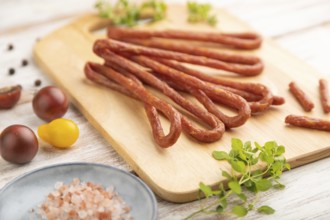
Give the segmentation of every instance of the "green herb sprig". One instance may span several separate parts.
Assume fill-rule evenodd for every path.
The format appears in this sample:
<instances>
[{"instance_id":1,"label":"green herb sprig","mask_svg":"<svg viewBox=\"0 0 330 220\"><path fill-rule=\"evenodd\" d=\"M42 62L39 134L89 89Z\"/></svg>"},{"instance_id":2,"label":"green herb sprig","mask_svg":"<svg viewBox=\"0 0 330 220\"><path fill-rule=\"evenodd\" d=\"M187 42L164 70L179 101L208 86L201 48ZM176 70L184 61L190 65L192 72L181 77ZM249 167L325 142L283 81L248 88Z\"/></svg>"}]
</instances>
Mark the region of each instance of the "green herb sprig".
<instances>
[{"instance_id":1,"label":"green herb sprig","mask_svg":"<svg viewBox=\"0 0 330 220\"><path fill-rule=\"evenodd\" d=\"M115 4L111 4L109 0L97 0L95 7L98 11L100 17L107 18L111 19L114 25L119 25L131 27L137 25L139 22L144 21L153 22L161 20L166 17L167 5L163 1L159 0L148 0L139 5L135 4L128 0L118 0Z\"/></svg>"},{"instance_id":2,"label":"green herb sprig","mask_svg":"<svg viewBox=\"0 0 330 220\"><path fill-rule=\"evenodd\" d=\"M226 161L230 164L232 169L230 173L224 170L222 171L222 175L228 180L228 190L225 190L224 184L220 184L218 189L214 190L209 186L205 185L204 183L200 183L199 188L206 198L217 198L211 204L204 206L199 210L189 215L186 219L190 219L195 216L201 214L232 215L242 217L248 214L248 212L254 210L263 214L272 214L276 211L269 206L265 205L256 207L256 203L258 198L258 194L273 188L282 189L285 187L279 180L283 170L290 169L290 165L286 162L286 158L284 157L285 147L276 143L275 141L266 142L263 146L255 142L253 147L250 141L243 143L240 139L234 138L231 141L231 149L229 153L222 151L213 151L212 156L217 160L222 161ZM233 204L229 204L228 198L235 195L238 197L238 203ZM260 164L264 165L262 169L258 168ZM255 195L254 199L250 198L249 195Z\"/></svg>"},{"instance_id":3,"label":"green herb sprig","mask_svg":"<svg viewBox=\"0 0 330 220\"><path fill-rule=\"evenodd\" d=\"M212 7L210 4L204 3L200 3L189 1L187 2L188 16L187 21L191 23L200 23L205 22L212 26L214 26L218 23L216 15L210 15L211 9L212 11Z\"/></svg>"}]
</instances>

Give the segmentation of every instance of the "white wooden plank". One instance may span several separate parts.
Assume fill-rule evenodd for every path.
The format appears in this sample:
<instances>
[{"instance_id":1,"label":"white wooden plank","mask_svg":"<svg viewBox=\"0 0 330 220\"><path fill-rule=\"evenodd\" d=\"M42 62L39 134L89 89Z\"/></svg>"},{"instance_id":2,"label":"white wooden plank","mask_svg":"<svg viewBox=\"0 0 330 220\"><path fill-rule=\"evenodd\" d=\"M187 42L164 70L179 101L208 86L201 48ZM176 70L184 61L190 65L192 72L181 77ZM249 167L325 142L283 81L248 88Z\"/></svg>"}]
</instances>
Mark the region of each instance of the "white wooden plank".
<instances>
[{"instance_id":1,"label":"white wooden plank","mask_svg":"<svg viewBox=\"0 0 330 220\"><path fill-rule=\"evenodd\" d=\"M62 18L78 16L83 13L93 10L94 1L88 1L70 0L61 2L49 0L31 0L28 4L23 0L1 0L0 7L0 33L12 31L26 27L33 26L47 22L53 20L57 18Z\"/></svg>"},{"instance_id":2,"label":"white wooden plank","mask_svg":"<svg viewBox=\"0 0 330 220\"><path fill-rule=\"evenodd\" d=\"M326 0L301 0L303 1L295 0L291 1L279 0L275 1L267 0L253 0L251 1L243 1L238 4L229 5L225 6L232 12L248 23L259 32L266 36L274 37L288 33L309 28L327 21L330 19L330 1Z\"/></svg>"},{"instance_id":3,"label":"white wooden plank","mask_svg":"<svg viewBox=\"0 0 330 220\"><path fill-rule=\"evenodd\" d=\"M298 32L293 34L278 38L276 41L282 46L301 59L306 61L315 68L321 73L330 78L330 67L329 63L330 51L330 26L321 26L302 32Z\"/></svg>"}]
</instances>

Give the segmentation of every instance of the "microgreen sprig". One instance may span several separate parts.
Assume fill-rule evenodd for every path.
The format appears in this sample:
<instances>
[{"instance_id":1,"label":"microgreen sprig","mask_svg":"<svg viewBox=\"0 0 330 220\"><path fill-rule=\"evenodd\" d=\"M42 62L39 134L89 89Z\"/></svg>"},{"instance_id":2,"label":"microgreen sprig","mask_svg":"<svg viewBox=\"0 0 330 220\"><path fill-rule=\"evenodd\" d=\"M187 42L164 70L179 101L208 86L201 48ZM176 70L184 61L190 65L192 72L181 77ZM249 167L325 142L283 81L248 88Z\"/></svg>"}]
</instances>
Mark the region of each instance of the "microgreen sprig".
<instances>
[{"instance_id":1,"label":"microgreen sprig","mask_svg":"<svg viewBox=\"0 0 330 220\"><path fill-rule=\"evenodd\" d=\"M258 207L256 205L259 193L266 191L272 188L283 189L284 185L278 181L284 169L290 169L290 165L286 162L286 158L284 157L285 147L276 143L275 141L266 142L263 146L255 142L253 147L250 141L243 143L240 139L234 138L231 141L231 149L229 153L222 151L214 151L212 154L213 158L220 161L226 161L231 165L231 169L230 173L222 169L222 176L227 179L228 186L228 190L225 190L224 184L220 184L218 189L214 190L210 187L201 182L199 188L206 198L217 198L212 203L189 215L186 219L189 219L197 215L202 214L231 215L242 217L248 214L248 212L254 210L263 214L272 214L276 211L269 206L265 205ZM239 203L229 204L228 198L233 195L236 195L239 199ZM254 199L250 197L254 194Z\"/></svg>"},{"instance_id":2,"label":"microgreen sprig","mask_svg":"<svg viewBox=\"0 0 330 220\"><path fill-rule=\"evenodd\" d=\"M212 7L210 4L204 3L199 3L191 1L188 1L187 3L188 15L187 21L191 23L198 23L205 22L212 26L215 26L217 23L217 19L216 15L210 15L211 9L212 11Z\"/></svg>"},{"instance_id":3,"label":"microgreen sprig","mask_svg":"<svg viewBox=\"0 0 330 220\"><path fill-rule=\"evenodd\" d=\"M142 20L146 21L153 22L161 20L165 18L167 9L167 5L163 1L159 0L148 0L139 5L135 4L128 0L118 0L114 5L108 0L97 0L95 7L98 11L100 17L107 18L111 19L114 25L119 25L131 27L136 25Z\"/></svg>"}]
</instances>

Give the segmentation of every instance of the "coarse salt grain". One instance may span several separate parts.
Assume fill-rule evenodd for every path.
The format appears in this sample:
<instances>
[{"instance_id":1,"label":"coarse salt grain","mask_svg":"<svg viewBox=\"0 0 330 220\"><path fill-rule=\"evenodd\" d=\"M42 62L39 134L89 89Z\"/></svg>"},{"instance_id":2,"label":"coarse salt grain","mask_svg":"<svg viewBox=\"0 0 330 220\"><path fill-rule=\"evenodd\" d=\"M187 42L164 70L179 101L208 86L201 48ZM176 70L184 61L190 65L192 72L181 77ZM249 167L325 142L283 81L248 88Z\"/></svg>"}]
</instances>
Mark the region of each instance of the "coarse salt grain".
<instances>
[{"instance_id":1,"label":"coarse salt grain","mask_svg":"<svg viewBox=\"0 0 330 220\"><path fill-rule=\"evenodd\" d=\"M89 220L94 219L96 220L101 219L124 220L133 220L130 214L130 208L116 192L114 192L114 188L111 186L106 189L99 185L89 182L85 183L81 183L79 179L75 178L71 183L67 184L60 182L55 183L55 191L51 192L43 203L39 206L38 213L42 219L53 220L61 219L62 220Z\"/></svg>"},{"instance_id":2,"label":"coarse salt grain","mask_svg":"<svg viewBox=\"0 0 330 220\"><path fill-rule=\"evenodd\" d=\"M63 182L56 182L55 185L55 189L58 190L63 186Z\"/></svg>"}]
</instances>

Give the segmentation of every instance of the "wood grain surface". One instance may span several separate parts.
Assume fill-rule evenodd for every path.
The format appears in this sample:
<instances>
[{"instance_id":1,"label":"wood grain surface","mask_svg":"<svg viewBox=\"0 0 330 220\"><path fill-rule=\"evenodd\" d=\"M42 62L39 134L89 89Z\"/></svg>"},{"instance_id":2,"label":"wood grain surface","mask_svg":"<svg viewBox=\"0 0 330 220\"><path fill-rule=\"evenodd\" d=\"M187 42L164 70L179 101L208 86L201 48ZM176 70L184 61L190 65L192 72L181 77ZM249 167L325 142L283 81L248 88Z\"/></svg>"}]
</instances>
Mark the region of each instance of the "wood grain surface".
<instances>
[{"instance_id":1,"label":"wood grain surface","mask_svg":"<svg viewBox=\"0 0 330 220\"><path fill-rule=\"evenodd\" d=\"M209 185L214 185L223 180L220 175L220 169L227 170L227 165L214 160L211 156L212 150L229 150L230 141L232 137L238 137L245 141L251 140L261 143L271 140L275 140L286 147L286 156L293 167L298 166L329 156L330 152L330 137L327 132L314 131L286 126L283 121L287 114L301 114L317 117L324 117L318 98L318 79L323 77L315 70L280 48L275 43L268 39L265 40L261 49L253 52L264 60L266 68L261 76L236 79L246 81L262 82L271 88L273 92L286 98L286 104L269 110L263 114L252 117L244 126L228 131L220 141L210 144L198 143L182 135L177 143L169 149L160 149L153 141L148 122L141 104L116 92L94 85L85 79L82 70L85 62L89 60L100 61L92 52L91 48L94 40L101 36L89 33L104 26L105 22L94 16L87 15L59 29L47 36L37 43L34 52L37 63L53 80L69 94L74 104L97 130L101 133L132 168L153 190L157 195L166 200L177 202L183 202L195 200L200 180ZM148 28L163 29L169 28L190 29L204 31L210 29L204 25L191 26L187 25L184 18L185 12L182 7L176 6L169 9L169 17L166 21ZM316 104L316 109L310 113L306 114L288 91L288 83L293 80L302 85L305 91L310 94ZM250 30L248 26L224 10L220 9L218 11L221 22L218 27L218 31L231 32L238 32ZM167 126L166 121L162 122Z\"/></svg>"}]
</instances>

